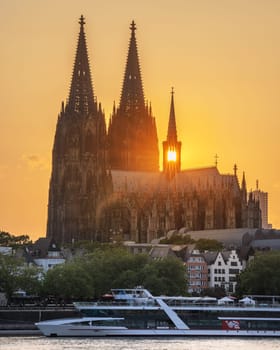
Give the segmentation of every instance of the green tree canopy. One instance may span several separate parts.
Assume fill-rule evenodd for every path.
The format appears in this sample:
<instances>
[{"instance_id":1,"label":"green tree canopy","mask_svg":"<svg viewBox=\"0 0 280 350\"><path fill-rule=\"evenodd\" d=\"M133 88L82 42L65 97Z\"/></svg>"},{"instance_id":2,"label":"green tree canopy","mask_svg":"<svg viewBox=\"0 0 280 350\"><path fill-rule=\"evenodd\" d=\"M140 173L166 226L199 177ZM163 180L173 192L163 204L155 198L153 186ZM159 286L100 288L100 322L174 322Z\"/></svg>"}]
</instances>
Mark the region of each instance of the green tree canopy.
<instances>
[{"instance_id":1,"label":"green tree canopy","mask_svg":"<svg viewBox=\"0 0 280 350\"><path fill-rule=\"evenodd\" d=\"M205 239L203 238L196 241L195 248L199 250L200 251L210 250L211 251L221 251L223 248L223 244L220 242L216 240L212 239Z\"/></svg>"},{"instance_id":2,"label":"green tree canopy","mask_svg":"<svg viewBox=\"0 0 280 350\"><path fill-rule=\"evenodd\" d=\"M19 289L21 289L31 294L35 294L39 293L41 284L39 278L41 271L38 267L29 267L25 265L22 259L19 259L13 256L7 256L0 253L0 290L5 293L8 300L9 301L14 293Z\"/></svg>"},{"instance_id":3,"label":"green tree canopy","mask_svg":"<svg viewBox=\"0 0 280 350\"><path fill-rule=\"evenodd\" d=\"M180 260L176 258L170 257L160 260L156 260L152 261L144 267L143 280L143 285L153 293L151 294L158 295L162 294L165 295L185 295L187 288L186 271L184 266Z\"/></svg>"},{"instance_id":4,"label":"green tree canopy","mask_svg":"<svg viewBox=\"0 0 280 350\"><path fill-rule=\"evenodd\" d=\"M206 296L210 297L221 298L225 296L227 294L224 288L219 286L215 286L217 287L211 287L203 289L203 291L199 294L202 296Z\"/></svg>"},{"instance_id":5,"label":"green tree canopy","mask_svg":"<svg viewBox=\"0 0 280 350\"><path fill-rule=\"evenodd\" d=\"M268 252L264 253L260 253L256 254L254 259L250 263L248 267L238 276L238 281L236 290L238 295L251 294L274 295L279 295L280 289L280 276L279 272L280 260L280 252Z\"/></svg>"},{"instance_id":6,"label":"green tree canopy","mask_svg":"<svg viewBox=\"0 0 280 350\"><path fill-rule=\"evenodd\" d=\"M18 283L19 288L23 290L29 295L37 295L41 294L42 283L43 273L42 269L40 267L32 265L30 266L26 265L22 265L20 269L20 272L17 277Z\"/></svg>"},{"instance_id":7,"label":"green tree canopy","mask_svg":"<svg viewBox=\"0 0 280 350\"><path fill-rule=\"evenodd\" d=\"M8 301L11 299L12 295L19 287L18 278L19 273L20 275L20 268L22 264L21 260L16 259L13 257L0 254L0 290L5 293L8 300Z\"/></svg>"},{"instance_id":8,"label":"green tree canopy","mask_svg":"<svg viewBox=\"0 0 280 350\"><path fill-rule=\"evenodd\" d=\"M28 235L24 235L16 236L7 232L1 231L0 232L0 246L7 246L14 247L22 245L31 243L31 241Z\"/></svg>"},{"instance_id":9,"label":"green tree canopy","mask_svg":"<svg viewBox=\"0 0 280 350\"><path fill-rule=\"evenodd\" d=\"M157 261L151 260L148 255L143 254L133 255L123 248L119 247L112 248L107 247L103 250L98 248L92 253L72 262L57 266L47 272L44 284L44 288L48 293L59 297L80 299L85 298L97 298L108 292L113 288L133 288L138 285L142 285L154 294L161 294L172 295L185 294L187 289L185 269L181 261L176 258L168 258Z\"/></svg>"},{"instance_id":10,"label":"green tree canopy","mask_svg":"<svg viewBox=\"0 0 280 350\"><path fill-rule=\"evenodd\" d=\"M176 234L178 235L173 235L169 238L164 238L160 240L160 243L163 244L173 244L180 245L191 244L195 242L196 241L192 239L190 235L184 235Z\"/></svg>"},{"instance_id":11,"label":"green tree canopy","mask_svg":"<svg viewBox=\"0 0 280 350\"><path fill-rule=\"evenodd\" d=\"M44 294L48 295L52 295L58 298L69 299L83 299L92 297L93 293L92 281L89 273L84 267L84 263L78 260L69 263L63 264L58 265L47 271L43 284L43 288Z\"/></svg>"},{"instance_id":12,"label":"green tree canopy","mask_svg":"<svg viewBox=\"0 0 280 350\"><path fill-rule=\"evenodd\" d=\"M197 241L194 239L189 235L174 234L169 238L164 238L160 240L161 245L162 244L174 244L178 245L193 244L195 243L195 248L201 251L209 250L212 251L219 251L223 249L223 244L220 242L214 239L204 239L206 238L198 239Z\"/></svg>"}]
</instances>

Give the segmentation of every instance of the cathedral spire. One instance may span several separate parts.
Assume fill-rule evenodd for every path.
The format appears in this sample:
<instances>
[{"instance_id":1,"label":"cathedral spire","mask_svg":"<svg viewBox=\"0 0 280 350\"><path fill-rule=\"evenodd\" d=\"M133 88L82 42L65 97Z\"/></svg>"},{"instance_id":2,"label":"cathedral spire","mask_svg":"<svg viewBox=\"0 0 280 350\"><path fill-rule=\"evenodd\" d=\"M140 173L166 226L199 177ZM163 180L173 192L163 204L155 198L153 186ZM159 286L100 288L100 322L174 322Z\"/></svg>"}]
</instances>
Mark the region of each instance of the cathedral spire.
<instances>
[{"instance_id":1,"label":"cathedral spire","mask_svg":"<svg viewBox=\"0 0 280 350\"><path fill-rule=\"evenodd\" d=\"M96 111L94 100L93 88L92 85L90 69L84 28L85 22L84 17L82 14L79 21L80 26L80 30L75 60L73 71L69 97L67 108L67 112L74 112L86 114Z\"/></svg>"},{"instance_id":2,"label":"cathedral spire","mask_svg":"<svg viewBox=\"0 0 280 350\"><path fill-rule=\"evenodd\" d=\"M171 102L170 109L169 120L167 136L167 141L172 142L177 142L177 132L175 115L174 100L174 89L172 86L171 91Z\"/></svg>"},{"instance_id":3,"label":"cathedral spire","mask_svg":"<svg viewBox=\"0 0 280 350\"><path fill-rule=\"evenodd\" d=\"M245 176L245 172L243 172L242 181L241 188L242 198L245 203L247 202L247 188Z\"/></svg>"},{"instance_id":4,"label":"cathedral spire","mask_svg":"<svg viewBox=\"0 0 280 350\"><path fill-rule=\"evenodd\" d=\"M135 23L133 20L130 26L131 32L130 42L127 59L124 78L121 96L120 105L120 110L130 115L134 115L135 112L144 110L145 106L144 96L142 84L141 73L138 55L136 39L135 35L136 27Z\"/></svg>"},{"instance_id":5,"label":"cathedral spire","mask_svg":"<svg viewBox=\"0 0 280 350\"><path fill-rule=\"evenodd\" d=\"M131 34L121 95L120 103L118 108L113 108L112 121L108 133L108 158L112 169L140 171L158 171L159 165L159 156L157 132L155 118L151 113L151 111L145 101L144 96L136 40L135 36L136 26L133 20L130 27Z\"/></svg>"},{"instance_id":6,"label":"cathedral spire","mask_svg":"<svg viewBox=\"0 0 280 350\"><path fill-rule=\"evenodd\" d=\"M248 190L246 188L246 181L245 176L245 172L243 172L242 181L242 189Z\"/></svg>"},{"instance_id":7,"label":"cathedral spire","mask_svg":"<svg viewBox=\"0 0 280 350\"><path fill-rule=\"evenodd\" d=\"M167 135L167 139L163 143L163 170L167 175L170 180L174 175L181 170L181 142L177 140L177 134L175 114L174 101L174 89L172 86L171 95L171 100L169 118Z\"/></svg>"}]
</instances>

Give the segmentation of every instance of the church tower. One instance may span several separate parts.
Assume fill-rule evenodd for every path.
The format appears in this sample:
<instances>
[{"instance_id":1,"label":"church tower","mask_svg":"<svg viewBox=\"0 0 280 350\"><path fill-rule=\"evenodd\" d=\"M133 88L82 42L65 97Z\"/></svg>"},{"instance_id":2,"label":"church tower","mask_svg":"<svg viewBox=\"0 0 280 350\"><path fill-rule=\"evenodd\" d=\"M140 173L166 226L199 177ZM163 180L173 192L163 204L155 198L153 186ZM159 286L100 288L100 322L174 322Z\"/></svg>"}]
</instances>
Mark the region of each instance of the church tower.
<instances>
[{"instance_id":1,"label":"church tower","mask_svg":"<svg viewBox=\"0 0 280 350\"><path fill-rule=\"evenodd\" d=\"M111 169L120 170L147 171L159 171L159 157L157 131L155 119L152 114L152 108L145 102L140 69L135 32L137 28L133 20L130 27L131 33L128 54L125 71L120 101L118 108L114 107L112 116L109 123L108 133L109 153L109 160Z\"/></svg>"},{"instance_id":2,"label":"church tower","mask_svg":"<svg viewBox=\"0 0 280 350\"><path fill-rule=\"evenodd\" d=\"M48 219L47 226L47 237L54 238L56 242L63 244L79 240L103 239L98 236L98 206L105 198L111 187L110 177L106 172L106 129L104 113L94 97L84 28L85 22L82 15L79 22L80 28L69 96L65 108L63 103L57 122L52 157L52 171L49 190Z\"/></svg>"},{"instance_id":3,"label":"church tower","mask_svg":"<svg viewBox=\"0 0 280 350\"><path fill-rule=\"evenodd\" d=\"M174 100L174 91L172 87L171 96L171 101L169 119L167 137L166 141L163 142L163 171L167 176L170 180L177 173L181 171L181 142L177 140L177 132L175 115Z\"/></svg>"}]
</instances>

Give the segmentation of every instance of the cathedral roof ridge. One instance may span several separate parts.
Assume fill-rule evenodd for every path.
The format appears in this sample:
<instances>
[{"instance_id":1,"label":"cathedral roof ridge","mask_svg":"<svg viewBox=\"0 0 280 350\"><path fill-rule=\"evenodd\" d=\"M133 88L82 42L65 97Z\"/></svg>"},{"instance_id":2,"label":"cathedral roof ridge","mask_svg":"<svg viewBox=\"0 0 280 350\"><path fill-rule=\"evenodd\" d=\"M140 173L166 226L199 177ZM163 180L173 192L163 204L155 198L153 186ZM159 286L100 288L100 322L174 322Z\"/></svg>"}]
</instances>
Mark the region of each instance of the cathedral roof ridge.
<instances>
[{"instance_id":1,"label":"cathedral roof ridge","mask_svg":"<svg viewBox=\"0 0 280 350\"><path fill-rule=\"evenodd\" d=\"M181 170L181 173L193 172L210 171L210 170L215 172L220 175L221 175L217 167L215 166L202 166L200 167L184 169Z\"/></svg>"}]
</instances>

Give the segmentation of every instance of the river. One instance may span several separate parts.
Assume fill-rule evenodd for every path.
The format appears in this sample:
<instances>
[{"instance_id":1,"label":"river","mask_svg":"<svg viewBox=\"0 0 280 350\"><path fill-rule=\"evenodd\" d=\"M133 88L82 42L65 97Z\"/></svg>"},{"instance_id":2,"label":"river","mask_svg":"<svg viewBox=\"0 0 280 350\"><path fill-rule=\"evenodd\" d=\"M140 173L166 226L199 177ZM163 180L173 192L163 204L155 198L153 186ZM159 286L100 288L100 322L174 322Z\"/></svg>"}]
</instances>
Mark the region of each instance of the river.
<instances>
[{"instance_id":1,"label":"river","mask_svg":"<svg viewBox=\"0 0 280 350\"><path fill-rule=\"evenodd\" d=\"M0 349L3 350L97 350L135 350L212 350L280 350L280 339L274 338L209 338L205 337L173 338L89 338L47 338L39 336L33 337L0 337Z\"/></svg>"}]
</instances>

